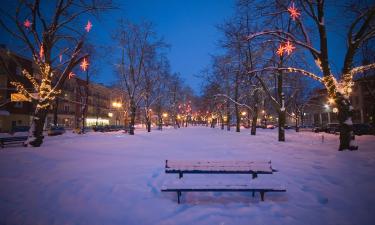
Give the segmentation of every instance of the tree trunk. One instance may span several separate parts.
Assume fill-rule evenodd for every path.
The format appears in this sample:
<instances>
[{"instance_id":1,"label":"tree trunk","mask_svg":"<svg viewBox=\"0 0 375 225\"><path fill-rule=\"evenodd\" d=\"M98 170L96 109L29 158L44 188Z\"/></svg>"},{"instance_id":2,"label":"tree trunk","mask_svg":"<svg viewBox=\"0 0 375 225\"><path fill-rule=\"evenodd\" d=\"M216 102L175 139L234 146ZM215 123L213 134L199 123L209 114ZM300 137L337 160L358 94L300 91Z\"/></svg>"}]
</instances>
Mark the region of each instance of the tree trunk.
<instances>
[{"instance_id":1,"label":"tree trunk","mask_svg":"<svg viewBox=\"0 0 375 225\"><path fill-rule=\"evenodd\" d=\"M58 120L58 108L59 102L58 98L55 99L54 112L53 123L56 127L57 126Z\"/></svg>"},{"instance_id":2,"label":"tree trunk","mask_svg":"<svg viewBox=\"0 0 375 225\"><path fill-rule=\"evenodd\" d=\"M254 107L254 111L252 119L251 131L251 135L256 135L256 128L258 116L258 107L256 104Z\"/></svg>"},{"instance_id":3,"label":"tree trunk","mask_svg":"<svg viewBox=\"0 0 375 225\"><path fill-rule=\"evenodd\" d=\"M47 110L45 109L36 109L35 113L34 114L31 127L29 133L29 137L27 141L27 143L34 147L40 147L43 142L44 137L43 134L43 130L47 114Z\"/></svg>"},{"instance_id":4,"label":"tree trunk","mask_svg":"<svg viewBox=\"0 0 375 225\"><path fill-rule=\"evenodd\" d=\"M281 110L280 110L278 114L279 114L278 131L278 141L283 141L284 143L285 139L285 123L286 115L285 111Z\"/></svg>"},{"instance_id":5,"label":"tree trunk","mask_svg":"<svg viewBox=\"0 0 375 225\"><path fill-rule=\"evenodd\" d=\"M339 93L336 93L336 102L338 109L338 117L340 129L340 142L339 151L342 151L346 149L351 150L357 150L358 148L359 147L355 145L355 136L353 132L352 119L353 112L353 108L349 100L350 99L347 99Z\"/></svg>"},{"instance_id":6,"label":"tree trunk","mask_svg":"<svg viewBox=\"0 0 375 225\"><path fill-rule=\"evenodd\" d=\"M130 111L131 109L130 114L130 125L129 123L130 127L129 132L130 135L134 135L135 125L136 110L136 106L135 106L134 102L131 102Z\"/></svg>"}]
</instances>

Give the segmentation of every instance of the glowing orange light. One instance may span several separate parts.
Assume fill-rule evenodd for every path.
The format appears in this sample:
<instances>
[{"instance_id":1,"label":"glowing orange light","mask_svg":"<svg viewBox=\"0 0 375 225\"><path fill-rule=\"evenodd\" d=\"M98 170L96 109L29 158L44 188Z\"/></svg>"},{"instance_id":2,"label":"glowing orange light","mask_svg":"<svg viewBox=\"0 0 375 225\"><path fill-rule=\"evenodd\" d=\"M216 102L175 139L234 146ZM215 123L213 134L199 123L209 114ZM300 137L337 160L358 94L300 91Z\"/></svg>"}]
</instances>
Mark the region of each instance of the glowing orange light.
<instances>
[{"instance_id":1,"label":"glowing orange light","mask_svg":"<svg viewBox=\"0 0 375 225\"><path fill-rule=\"evenodd\" d=\"M41 59L44 57L44 50L43 43L40 47L39 55Z\"/></svg>"},{"instance_id":2,"label":"glowing orange light","mask_svg":"<svg viewBox=\"0 0 375 225\"><path fill-rule=\"evenodd\" d=\"M284 49L287 54L290 55L295 48L292 44L292 42L291 44L288 40L287 42L284 46Z\"/></svg>"},{"instance_id":3,"label":"glowing orange light","mask_svg":"<svg viewBox=\"0 0 375 225\"><path fill-rule=\"evenodd\" d=\"M72 72L71 71L68 75L69 80L70 79L74 77L76 75Z\"/></svg>"},{"instance_id":4,"label":"glowing orange light","mask_svg":"<svg viewBox=\"0 0 375 225\"><path fill-rule=\"evenodd\" d=\"M86 26L85 25L85 29L88 33L90 31L92 27L92 24L89 20Z\"/></svg>"},{"instance_id":5,"label":"glowing orange light","mask_svg":"<svg viewBox=\"0 0 375 225\"><path fill-rule=\"evenodd\" d=\"M285 48L281 45L283 44L280 44L278 50L275 52L280 56L282 56Z\"/></svg>"},{"instance_id":6,"label":"glowing orange light","mask_svg":"<svg viewBox=\"0 0 375 225\"><path fill-rule=\"evenodd\" d=\"M295 20L301 15L299 11L298 12L297 7L296 9L293 2L292 4L288 9L289 14L290 12L290 17L294 20Z\"/></svg>"},{"instance_id":7,"label":"glowing orange light","mask_svg":"<svg viewBox=\"0 0 375 225\"><path fill-rule=\"evenodd\" d=\"M80 65L80 66L83 71L86 71L88 69L89 63L86 58L84 58Z\"/></svg>"},{"instance_id":8,"label":"glowing orange light","mask_svg":"<svg viewBox=\"0 0 375 225\"><path fill-rule=\"evenodd\" d=\"M32 24L28 19L26 19L23 24L26 28L30 28Z\"/></svg>"}]
</instances>

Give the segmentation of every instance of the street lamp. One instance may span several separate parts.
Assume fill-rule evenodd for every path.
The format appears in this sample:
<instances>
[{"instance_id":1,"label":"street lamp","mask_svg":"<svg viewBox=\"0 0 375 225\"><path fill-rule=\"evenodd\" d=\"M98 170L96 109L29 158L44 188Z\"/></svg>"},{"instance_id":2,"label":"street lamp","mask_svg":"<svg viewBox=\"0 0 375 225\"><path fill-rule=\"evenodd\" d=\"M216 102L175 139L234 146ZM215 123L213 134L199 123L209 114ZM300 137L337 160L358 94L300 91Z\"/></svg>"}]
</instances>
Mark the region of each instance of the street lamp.
<instances>
[{"instance_id":1,"label":"street lamp","mask_svg":"<svg viewBox=\"0 0 375 225\"><path fill-rule=\"evenodd\" d=\"M242 116L246 116L247 114L248 113L244 111L242 112L241 113Z\"/></svg>"}]
</instances>

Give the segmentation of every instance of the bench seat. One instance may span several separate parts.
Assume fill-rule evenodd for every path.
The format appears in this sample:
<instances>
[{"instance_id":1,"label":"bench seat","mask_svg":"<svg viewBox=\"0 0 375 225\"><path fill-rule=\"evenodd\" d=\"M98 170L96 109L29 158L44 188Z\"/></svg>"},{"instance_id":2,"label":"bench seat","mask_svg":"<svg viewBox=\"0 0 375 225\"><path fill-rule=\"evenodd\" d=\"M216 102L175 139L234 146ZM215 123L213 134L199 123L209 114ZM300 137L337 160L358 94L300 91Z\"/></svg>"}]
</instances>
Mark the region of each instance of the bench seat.
<instances>
[{"instance_id":1,"label":"bench seat","mask_svg":"<svg viewBox=\"0 0 375 225\"><path fill-rule=\"evenodd\" d=\"M264 201L264 194L267 192L286 192L286 189L282 185L268 184L267 183L251 182L240 184L225 184L221 183L215 184L198 184L182 182L177 183L173 183L169 184L163 186L161 190L163 192L176 192L177 194L178 203L180 203L180 197L183 192L252 192L252 196L254 197L255 192L260 192L261 200Z\"/></svg>"},{"instance_id":2,"label":"bench seat","mask_svg":"<svg viewBox=\"0 0 375 225\"><path fill-rule=\"evenodd\" d=\"M29 138L26 136L17 136L13 137L4 137L0 138L0 144L2 149L5 145L14 144L20 144L20 143L24 145L25 146L24 142Z\"/></svg>"},{"instance_id":3,"label":"bench seat","mask_svg":"<svg viewBox=\"0 0 375 225\"><path fill-rule=\"evenodd\" d=\"M174 160L166 160L165 169L165 173L178 173L181 179L184 173L190 173L195 174L203 173L226 174L252 174L253 178L257 178L257 174L271 174L276 171L271 167L271 161L209 161L196 161Z\"/></svg>"}]
</instances>

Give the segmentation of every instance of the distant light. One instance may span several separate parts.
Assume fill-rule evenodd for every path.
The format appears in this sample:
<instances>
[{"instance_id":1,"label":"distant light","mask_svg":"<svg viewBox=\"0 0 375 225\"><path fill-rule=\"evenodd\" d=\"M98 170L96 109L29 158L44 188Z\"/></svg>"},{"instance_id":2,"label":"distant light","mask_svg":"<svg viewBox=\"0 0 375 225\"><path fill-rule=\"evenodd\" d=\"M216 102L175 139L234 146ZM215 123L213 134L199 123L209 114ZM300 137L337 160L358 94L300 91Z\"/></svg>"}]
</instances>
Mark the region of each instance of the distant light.
<instances>
[{"instance_id":1,"label":"distant light","mask_svg":"<svg viewBox=\"0 0 375 225\"><path fill-rule=\"evenodd\" d=\"M244 111L242 112L241 113L242 116L246 116L247 114L248 113Z\"/></svg>"},{"instance_id":2,"label":"distant light","mask_svg":"<svg viewBox=\"0 0 375 225\"><path fill-rule=\"evenodd\" d=\"M333 108L333 112L336 113L338 112L338 108L334 107L336 108Z\"/></svg>"},{"instance_id":3,"label":"distant light","mask_svg":"<svg viewBox=\"0 0 375 225\"><path fill-rule=\"evenodd\" d=\"M109 112L108 115L109 117L113 117L113 113Z\"/></svg>"},{"instance_id":4,"label":"distant light","mask_svg":"<svg viewBox=\"0 0 375 225\"><path fill-rule=\"evenodd\" d=\"M329 109L329 105L327 104L326 104L323 106L327 109Z\"/></svg>"}]
</instances>

